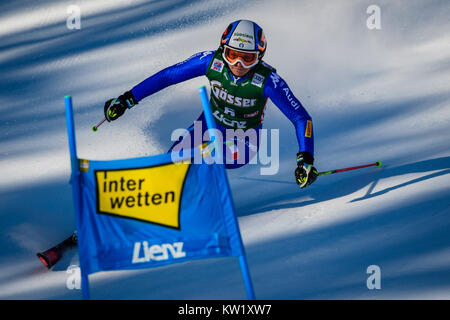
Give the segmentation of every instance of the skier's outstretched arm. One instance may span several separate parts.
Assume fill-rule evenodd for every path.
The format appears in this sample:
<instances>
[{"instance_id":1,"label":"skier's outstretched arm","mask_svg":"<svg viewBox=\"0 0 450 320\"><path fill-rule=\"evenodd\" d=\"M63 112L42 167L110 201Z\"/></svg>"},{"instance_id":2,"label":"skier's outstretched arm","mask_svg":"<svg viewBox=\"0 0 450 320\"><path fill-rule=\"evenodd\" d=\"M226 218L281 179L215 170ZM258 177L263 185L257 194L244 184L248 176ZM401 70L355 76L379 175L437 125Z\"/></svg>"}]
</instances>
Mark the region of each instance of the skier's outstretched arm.
<instances>
[{"instance_id":1,"label":"skier's outstretched arm","mask_svg":"<svg viewBox=\"0 0 450 320\"><path fill-rule=\"evenodd\" d=\"M113 121L123 115L126 110L131 108L147 97L169 86L206 74L206 71L214 52L212 51L206 51L195 54L186 60L164 69L146 79L135 86L130 90L121 95L117 98L111 99L105 102L104 111L106 120Z\"/></svg>"},{"instance_id":2,"label":"skier's outstretched arm","mask_svg":"<svg viewBox=\"0 0 450 320\"><path fill-rule=\"evenodd\" d=\"M264 94L271 99L271 100L294 125L299 146L297 157L297 167L295 170L295 178L300 187L303 188L309 185L315 181L317 177L317 170L313 167L314 159L314 139L312 121L311 117L298 99L296 98L287 84L276 72L272 72L264 87Z\"/></svg>"}]
</instances>

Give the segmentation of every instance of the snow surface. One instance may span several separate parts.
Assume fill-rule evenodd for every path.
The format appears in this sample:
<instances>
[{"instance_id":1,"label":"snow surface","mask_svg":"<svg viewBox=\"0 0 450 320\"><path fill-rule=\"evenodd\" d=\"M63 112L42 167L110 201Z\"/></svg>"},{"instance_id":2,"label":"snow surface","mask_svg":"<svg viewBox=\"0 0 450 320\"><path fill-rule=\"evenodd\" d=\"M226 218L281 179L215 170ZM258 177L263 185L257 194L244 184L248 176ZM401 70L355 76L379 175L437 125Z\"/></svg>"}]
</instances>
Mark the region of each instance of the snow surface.
<instances>
[{"instance_id":1,"label":"snow surface","mask_svg":"<svg viewBox=\"0 0 450 320\"><path fill-rule=\"evenodd\" d=\"M275 66L314 119L316 167L321 171L382 160L383 168L371 168L322 177L306 190L299 190L293 179L297 146L293 126L270 101L265 118L265 129L280 128L280 171L274 176L261 176L259 165L250 165L228 172L257 299L450 299L450 19L449 1L376 1L381 10L381 30L368 30L366 8L375 1L160 1L103 0L89 1L3 1L0 5L0 173L0 299L80 299L81 291L67 289L68 266L78 264L76 249L48 272L34 255L66 238L76 228L69 179L69 159L63 99L64 95L73 95L79 157L90 159L113 159L158 154L169 148L171 130L187 127L202 112L197 87L208 83L205 77L198 78L164 90L148 98L118 121L103 126L94 135L89 128L103 117L103 102L127 90L148 76L199 51L216 49L221 34L229 22L242 18L254 20L264 28L269 43L265 61ZM237 259L224 258L189 262L156 269L99 273L91 276L91 296L95 299L245 299L246 295ZM67 6L80 5L82 14L80 31L66 28ZM381 267L381 290L368 290L366 270L371 264Z\"/></svg>"}]
</instances>

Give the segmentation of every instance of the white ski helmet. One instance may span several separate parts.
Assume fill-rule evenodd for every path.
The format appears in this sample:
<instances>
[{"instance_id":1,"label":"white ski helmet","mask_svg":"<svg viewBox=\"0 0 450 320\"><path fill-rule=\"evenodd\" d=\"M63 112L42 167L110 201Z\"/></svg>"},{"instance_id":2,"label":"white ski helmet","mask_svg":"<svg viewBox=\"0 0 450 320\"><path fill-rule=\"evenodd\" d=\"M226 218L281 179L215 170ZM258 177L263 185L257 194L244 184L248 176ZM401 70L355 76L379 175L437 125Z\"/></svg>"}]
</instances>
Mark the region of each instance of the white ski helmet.
<instances>
[{"instance_id":1,"label":"white ski helmet","mask_svg":"<svg viewBox=\"0 0 450 320\"><path fill-rule=\"evenodd\" d=\"M262 29L259 25L254 22L247 20L237 20L237 21L230 23L223 34L221 38L220 46L223 48L228 47L237 50L247 52L258 52L258 62L262 59L266 50L267 44L264 33Z\"/></svg>"}]
</instances>

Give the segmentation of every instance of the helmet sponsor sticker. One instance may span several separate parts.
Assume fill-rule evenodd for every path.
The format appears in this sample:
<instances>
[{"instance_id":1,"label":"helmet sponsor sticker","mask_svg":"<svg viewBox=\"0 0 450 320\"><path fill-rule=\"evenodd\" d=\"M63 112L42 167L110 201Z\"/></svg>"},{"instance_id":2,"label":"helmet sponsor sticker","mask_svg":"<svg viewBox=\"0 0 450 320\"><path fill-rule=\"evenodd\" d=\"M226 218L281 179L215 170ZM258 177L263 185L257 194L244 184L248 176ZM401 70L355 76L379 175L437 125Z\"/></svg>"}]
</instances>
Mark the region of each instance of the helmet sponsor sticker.
<instances>
[{"instance_id":1,"label":"helmet sponsor sticker","mask_svg":"<svg viewBox=\"0 0 450 320\"><path fill-rule=\"evenodd\" d=\"M235 48L239 48L247 50L255 50L255 36L246 32L241 32L245 29L241 29L241 31L235 31L232 35L228 44L232 47ZM249 32L253 33L252 31Z\"/></svg>"},{"instance_id":2,"label":"helmet sponsor sticker","mask_svg":"<svg viewBox=\"0 0 450 320\"><path fill-rule=\"evenodd\" d=\"M214 59L214 60L211 66L211 69L218 72L222 72L224 64L223 62L218 59Z\"/></svg>"},{"instance_id":3,"label":"helmet sponsor sticker","mask_svg":"<svg viewBox=\"0 0 450 320\"><path fill-rule=\"evenodd\" d=\"M177 229L180 229L180 217L179 217L181 198L185 179L190 165L186 163L177 163L143 168L124 169L112 170L96 170L95 173L97 197L97 213L132 219Z\"/></svg>"},{"instance_id":4,"label":"helmet sponsor sticker","mask_svg":"<svg viewBox=\"0 0 450 320\"><path fill-rule=\"evenodd\" d=\"M254 39L254 36L246 33L239 32L235 32L233 35L237 37L243 37L248 38L252 40ZM248 40L247 42L249 42Z\"/></svg>"},{"instance_id":5,"label":"helmet sponsor sticker","mask_svg":"<svg viewBox=\"0 0 450 320\"><path fill-rule=\"evenodd\" d=\"M251 43L251 41L249 40L244 39L240 37L236 37L232 40L244 43Z\"/></svg>"}]
</instances>

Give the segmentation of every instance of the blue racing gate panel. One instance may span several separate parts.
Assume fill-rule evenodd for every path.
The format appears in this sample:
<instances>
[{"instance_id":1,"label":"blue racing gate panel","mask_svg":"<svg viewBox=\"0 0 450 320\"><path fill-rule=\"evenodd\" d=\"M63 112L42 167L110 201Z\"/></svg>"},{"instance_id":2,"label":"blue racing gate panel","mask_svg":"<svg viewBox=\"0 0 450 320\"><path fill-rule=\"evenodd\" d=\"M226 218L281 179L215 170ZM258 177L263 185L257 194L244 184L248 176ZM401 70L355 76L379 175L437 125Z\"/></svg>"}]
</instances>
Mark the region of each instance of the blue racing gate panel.
<instances>
[{"instance_id":1,"label":"blue racing gate panel","mask_svg":"<svg viewBox=\"0 0 450 320\"><path fill-rule=\"evenodd\" d=\"M189 159L173 163L170 154L110 161L90 161L77 158L71 97L65 97L66 112L72 167L72 183L75 206L78 237L78 246L82 279L83 298L89 299L89 288L88 275L100 271L149 268L195 259L231 256L238 256L249 300L255 298L243 247L227 176L223 164L191 164ZM204 99L205 92L203 87L202 100L205 113L212 117L209 105Z\"/></svg>"},{"instance_id":2,"label":"blue racing gate panel","mask_svg":"<svg viewBox=\"0 0 450 320\"><path fill-rule=\"evenodd\" d=\"M122 161L119 169L114 161L106 162L89 161L89 169L81 173L82 213L81 228L78 232L81 264L87 273L109 270L147 268L200 258L228 256L239 256L241 252L239 238L233 225L232 206L231 199L219 174L220 168L216 165L176 163L157 163L150 156L146 164L136 165L135 160Z\"/></svg>"}]
</instances>

